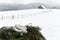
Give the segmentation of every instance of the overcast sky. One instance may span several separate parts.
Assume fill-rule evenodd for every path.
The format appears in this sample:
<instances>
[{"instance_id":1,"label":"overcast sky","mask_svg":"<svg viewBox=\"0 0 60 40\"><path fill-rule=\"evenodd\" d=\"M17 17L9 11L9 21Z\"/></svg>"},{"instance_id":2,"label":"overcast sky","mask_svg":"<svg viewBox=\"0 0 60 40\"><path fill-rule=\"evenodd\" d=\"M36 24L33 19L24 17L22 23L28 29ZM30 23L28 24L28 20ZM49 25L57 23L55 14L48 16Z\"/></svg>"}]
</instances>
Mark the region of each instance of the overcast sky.
<instances>
[{"instance_id":1,"label":"overcast sky","mask_svg":"<svg viewBox=\"0 0 60 40\"><path fill-rule=\"evenodd\" d=\"M60 0L0 0L0 3L25 3L25 4L33 2L40 2L43 3L41 2L46 3L51 3L56 4L54 3L59 4L60 4Z\"/></svg>"},{"instance_id":2,"label":"overcast sky","mask_svg":"<svg viewBox=\"0 0 60 40\"><path fill-rule=\"evenodd\" d=\"M60 9L60 0L0 0L0 5L1 3L6 4L4 3L9 4L22 4L35 3L39 3L43 4L46 8L56 8Z\"/></svg>"},{"instance_id":3,"label":"overcast sky","mask_svg":"<svg viewBox=\"0 0 60 40\"><path fill-rule=\"evenodd\" d=\"M25 4L33 2L37 2L37 0L0 0L0 3L25 3Z\"/></svg>"}]
</instances>

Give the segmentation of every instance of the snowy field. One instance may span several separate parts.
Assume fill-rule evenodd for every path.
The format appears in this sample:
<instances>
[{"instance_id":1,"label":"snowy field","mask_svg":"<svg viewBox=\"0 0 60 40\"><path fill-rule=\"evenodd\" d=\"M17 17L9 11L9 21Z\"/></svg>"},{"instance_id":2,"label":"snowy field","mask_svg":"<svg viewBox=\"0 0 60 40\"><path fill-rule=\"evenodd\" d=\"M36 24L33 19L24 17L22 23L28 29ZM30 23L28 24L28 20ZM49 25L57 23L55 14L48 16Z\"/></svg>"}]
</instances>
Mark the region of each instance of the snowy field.
<instances>
[{"instance_id":1,"label":"snowy field","mask_svg":"<svg viewBox=\"0 0 60 40\"><path fill-rule=\"evenodd\" d=\"M10 11L0 12L0 28L3 26L10 26L8 25L13 26L16 24L27 25L28 23L32 23L32 25L40 26L42 29L42 31L41 31L46 38L48 40L60 40L60 10L58 9L29 9L31 10L26 10L14 11Z\"/></svg>"}]
</instances>

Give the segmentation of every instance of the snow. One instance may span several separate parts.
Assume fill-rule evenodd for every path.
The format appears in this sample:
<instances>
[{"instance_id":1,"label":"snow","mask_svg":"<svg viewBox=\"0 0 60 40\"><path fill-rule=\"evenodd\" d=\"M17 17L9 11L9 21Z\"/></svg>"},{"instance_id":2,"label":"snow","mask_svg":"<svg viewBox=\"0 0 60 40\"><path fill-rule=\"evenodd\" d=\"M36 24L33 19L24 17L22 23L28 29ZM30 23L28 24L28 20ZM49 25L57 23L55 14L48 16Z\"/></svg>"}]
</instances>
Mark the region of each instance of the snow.
<instances>
[{"instance_id":1,"label":"snow","mask_svg":"<svg viewBox=\"0 0 60 40\"><path fill-rule=\"evenodd\" d=\"M21 26L19 23L17 26L16 24L13 28L15 31L20 32L27 33L27 28L25 26ZM18 29L19 29L19 30L18 31Z\"/></svg>"},{"instance_id":2,"label":"snow","mask_svg":"<svg viewBox=\"0 0 60 40\"><path fill-rule=\"evenodd\" d=\"M0 28L3 26L9 25L7 26L11 25L9 26L14 26L16 24L26 25L30 23L32 23L32 25L41 27L42 29L42 31L41 31L46 38L48 40L60 40L60 10L58 9L31 9L27 10L23 10L15 11L10 11L0 12ZM14 15L14 18L11 16ZM8 15L8 16L7 17L7 15Z\"/></svg>"}]
</instances>

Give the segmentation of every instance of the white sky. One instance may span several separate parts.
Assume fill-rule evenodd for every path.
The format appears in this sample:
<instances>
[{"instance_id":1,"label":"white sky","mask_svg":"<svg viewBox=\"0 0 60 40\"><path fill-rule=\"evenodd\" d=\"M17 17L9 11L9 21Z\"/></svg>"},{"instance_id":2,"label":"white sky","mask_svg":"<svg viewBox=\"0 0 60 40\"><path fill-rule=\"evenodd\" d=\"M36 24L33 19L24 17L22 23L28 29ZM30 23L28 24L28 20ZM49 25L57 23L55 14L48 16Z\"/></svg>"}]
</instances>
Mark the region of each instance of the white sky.
<instances>
[{"instance_id":1,"label":"white sky","mask_svg":"<svg viewBox=\"0 0 60 40\"><path fill-rule=\"evenodd\" d=\"M37 2L37 0L0 0L0 3L25 3L25 4L33 2Z\"/></svg>"},{"instance_id":2,"label":"white sky","mask_svg":"<svg viewBox=\"0 0 60 40\"><path fill-rule=\"evenodd\" d=\"M25 4L33 2L39 2L48 3L59 4L60 4L60 0L0 0L0 3L25 3Z\"/></svg>"}]
</instances>

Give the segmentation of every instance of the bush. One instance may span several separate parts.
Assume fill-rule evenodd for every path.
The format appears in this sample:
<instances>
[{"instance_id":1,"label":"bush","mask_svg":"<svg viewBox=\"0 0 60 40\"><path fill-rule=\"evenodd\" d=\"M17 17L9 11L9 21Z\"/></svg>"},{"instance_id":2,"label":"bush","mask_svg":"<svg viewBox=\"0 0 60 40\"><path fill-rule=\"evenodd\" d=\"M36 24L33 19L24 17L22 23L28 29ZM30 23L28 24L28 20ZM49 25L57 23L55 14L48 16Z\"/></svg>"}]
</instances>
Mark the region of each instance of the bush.
<instances>
[{"instance_id":1,"label":"bush","mask_svg":"<svg viewBox=\"0 0 60 40\"><path fill-rule=\"evenodd\" d=\"M14 30L11 28L8 29L4 27L0 29L0 40L47 40L45 38L40 31L42 30L38 27L32 26L25 25L27 26L24 27L27 27L27 33L23 33L23 35L21 35L21 32L18 32Z\"/></svg>"}]
</instances>

